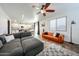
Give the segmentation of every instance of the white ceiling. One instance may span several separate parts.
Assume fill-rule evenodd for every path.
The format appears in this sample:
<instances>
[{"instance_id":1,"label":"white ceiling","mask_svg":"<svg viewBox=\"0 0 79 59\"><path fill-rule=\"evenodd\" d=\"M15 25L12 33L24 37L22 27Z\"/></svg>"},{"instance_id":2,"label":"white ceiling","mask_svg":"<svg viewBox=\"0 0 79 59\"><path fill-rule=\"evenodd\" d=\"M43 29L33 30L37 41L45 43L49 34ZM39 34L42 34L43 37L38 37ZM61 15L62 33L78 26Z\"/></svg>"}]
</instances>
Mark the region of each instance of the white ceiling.
<instances>
[{"instance_id":1,"label":"white ceiling","mask_svg":"<svg viewBox=\"0 0 79 59\"><path fill-rule=\"evenodd\" d=\"M21 21L25 20L28 21L32 21L34 19L36 12L35 13L35 8L32 8L32 5L39 5L37 4L22 3L8 3L10 4L6 3L2 4L4 3L0 4L0 5L4 11L12 20L16 20L20 21L23 20ZM23 19L22 20L22 15L23 15Z\"/></svg>"},{"instance_id":2,"label":"white ceiling","mask_svg":"<svg viewBox=\"0 0 79 59\"><path fill-rule=\"evenodd\" d=\"M0 3L0 5L4 11L12 20L16 20L21 21L21 20L26 22L32 22L33 21L36 14L39 10L38 10L34 8L32 8L32 5L34 5L40 8L42 4L30 3L8 3L10 4L6 3ZM54 3L56 4L52 3L49 7L49 8L53 9L51 8L55 9L55 12L53 13L48 13L47 14L48 17L50 15L48 14L52 15L53 14L54 16L54 13L59 13L70 11L74 10L79 9L79 4L77 3ZM24 19L22 20L22 15L24 15ZM42 16L41 13L39 16L43 17Z\"/></svg>"}]
</instances>

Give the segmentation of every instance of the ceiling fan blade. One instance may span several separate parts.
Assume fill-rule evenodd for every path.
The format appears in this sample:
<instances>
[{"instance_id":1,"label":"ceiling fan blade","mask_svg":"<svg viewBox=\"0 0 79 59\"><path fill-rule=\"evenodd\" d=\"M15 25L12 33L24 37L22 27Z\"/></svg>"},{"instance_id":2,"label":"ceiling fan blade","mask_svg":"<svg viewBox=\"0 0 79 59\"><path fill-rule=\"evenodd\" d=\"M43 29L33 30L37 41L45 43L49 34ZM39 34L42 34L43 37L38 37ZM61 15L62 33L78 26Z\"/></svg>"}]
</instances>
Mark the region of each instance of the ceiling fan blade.
<instances>
[{"instance_id":1,"label":"ceiling fan blade","mask_svg":"<svg viewBox=\"0 0 79 59\"><path fill-rule=\"evenodd\" d=\"M46 3L44 7L44 9L48 8L48 7L50 4L51 3Z\"/></svg>"},{"instance_id":2,"label":"ceiling fan blade","mask_svg":"<svg viewBox=\"0 0 79 59\"><path fill-rule=\"evenodd\" d=\"M38 14L42 13L40 12L36 13Z\"/></svg>"},{"instance_id":3,"label":"ceiling fan blade","mask_svg":"<svg viewBox=\"0 0 79 59\"><path fill-rule=\"evenodd\" d=\"M43 4L41 10L43 10L44 6Z\"/></svg>"},{"instance_id":4,"label":"ceiling fan blade","mask_svg":"<svg viewBox=\"0 0 79 59\"><path fill-rule=\"evenodd\" d=\"M43 16L46 16L45 12L44 14L43 12Z\"/></svg>"},{"instance_id":5,"label":"ceiling fan blade","mask_svg":"<svg viewBox=\"0 0 79 59\"><path fill-rule=\"evenodd\" d=\"M46 10L46 12L55 12L55 10Z\"/></svg>"}]
</instances>

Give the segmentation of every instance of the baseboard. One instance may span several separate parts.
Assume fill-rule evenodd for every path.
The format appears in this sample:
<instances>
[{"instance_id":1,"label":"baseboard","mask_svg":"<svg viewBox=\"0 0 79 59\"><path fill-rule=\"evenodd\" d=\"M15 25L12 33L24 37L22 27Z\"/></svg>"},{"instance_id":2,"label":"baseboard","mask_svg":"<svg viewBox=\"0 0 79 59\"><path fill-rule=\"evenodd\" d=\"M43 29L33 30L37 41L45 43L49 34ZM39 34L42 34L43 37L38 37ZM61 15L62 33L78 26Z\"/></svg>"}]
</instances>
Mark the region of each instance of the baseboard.
<instances>
[{"instance_id":1,"label":"baseboard","mask_svg":"<svg viewBox=\"0 0 79 59\"><path fill-rule=\"evenodd\" d=\"M75 43L69 42L70 44L74 44Z\"/></svg>"}]
</instances>

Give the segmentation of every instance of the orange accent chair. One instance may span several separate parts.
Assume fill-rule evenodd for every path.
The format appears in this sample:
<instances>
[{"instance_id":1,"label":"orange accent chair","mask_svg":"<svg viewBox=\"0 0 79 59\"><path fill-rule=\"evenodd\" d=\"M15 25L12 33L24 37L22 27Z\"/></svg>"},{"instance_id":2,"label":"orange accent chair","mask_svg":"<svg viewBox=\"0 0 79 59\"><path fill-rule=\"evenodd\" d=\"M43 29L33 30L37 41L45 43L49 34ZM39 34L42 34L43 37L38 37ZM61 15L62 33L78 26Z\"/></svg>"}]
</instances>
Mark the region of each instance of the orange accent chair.
<instances>
[{"instance_id":1,"label":"orange accent chair","mask_svg":"<svg viewBox=\"0 0 79 59\"><path fill-rule=\"evenodd\" d=\"M51 40L58 43L63 43L64 41L64 35L60 34L58 37L54 36L54 33L49 32L48 31L46 35L46 32L43 32L42 34L42 38L46 39Z\"/></svg>"}]
</instances>

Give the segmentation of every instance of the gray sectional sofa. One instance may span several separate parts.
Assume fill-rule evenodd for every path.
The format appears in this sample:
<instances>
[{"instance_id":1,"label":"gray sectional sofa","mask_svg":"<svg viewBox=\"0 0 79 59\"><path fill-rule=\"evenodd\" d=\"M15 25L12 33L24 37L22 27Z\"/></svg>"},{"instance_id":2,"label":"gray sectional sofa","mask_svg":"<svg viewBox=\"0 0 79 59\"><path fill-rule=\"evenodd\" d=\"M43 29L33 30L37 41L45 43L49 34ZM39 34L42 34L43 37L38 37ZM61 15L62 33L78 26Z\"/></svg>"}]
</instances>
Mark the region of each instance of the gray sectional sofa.
<instances>
[{"instance_id":1,"label":"gray sectional sofa","mask_svg":"<svg viewBox=\"0 0 79 59\"><path fill-rule=\"evenodd\" d=\"M44 47L43 43L39 40L35 38L31 35L31 32L22 32L18 33L15 33L13 34L15 38L15 39L9 42L5 43L4 43L3 47L0 48L0 56L34 56L41 52L42 51ZM0 36L0 39L3 39L5 37ZM4 40L4 42L5 42L5 41Z\"/></svg>"}]
</instances>

